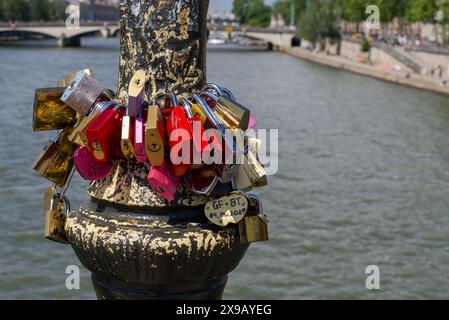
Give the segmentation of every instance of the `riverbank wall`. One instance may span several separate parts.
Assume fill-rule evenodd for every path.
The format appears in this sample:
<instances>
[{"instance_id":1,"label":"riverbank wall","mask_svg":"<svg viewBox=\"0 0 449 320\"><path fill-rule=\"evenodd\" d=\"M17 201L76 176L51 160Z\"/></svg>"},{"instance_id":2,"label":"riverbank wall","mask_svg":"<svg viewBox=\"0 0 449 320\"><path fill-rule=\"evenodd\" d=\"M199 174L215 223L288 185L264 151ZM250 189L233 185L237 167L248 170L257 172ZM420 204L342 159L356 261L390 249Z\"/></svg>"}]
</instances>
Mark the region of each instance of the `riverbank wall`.
<instances>
[{"instance_id":1,"label":"riverbank wall","mask_svg":"<svg viewBox=\"0 0 449 320\"><path fill-rule=\"evenodd\" d=\"M449 96L449 82L445 85L442 80L433 79L417 74L408 72L408 70L399 72L384 70L370 64L353 61L340 55L331 55L324 53L316 53L306 49L297 47L291 48L279 48L279 51L283 52L292 56L316 63L343 70L366 76L375 78L402 85L408 86Z\"/></svg>"}]
</instances>

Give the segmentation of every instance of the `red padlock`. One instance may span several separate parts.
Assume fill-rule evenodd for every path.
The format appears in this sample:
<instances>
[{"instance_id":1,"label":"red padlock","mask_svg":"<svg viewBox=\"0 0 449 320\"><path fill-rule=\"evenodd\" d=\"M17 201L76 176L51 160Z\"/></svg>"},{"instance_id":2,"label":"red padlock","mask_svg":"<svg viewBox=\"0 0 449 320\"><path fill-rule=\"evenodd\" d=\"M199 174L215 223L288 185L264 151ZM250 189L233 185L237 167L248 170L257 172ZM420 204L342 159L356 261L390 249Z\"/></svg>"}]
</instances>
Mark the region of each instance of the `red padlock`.
<instances>
[{"instance_id":1,"label":"red padlock","mask_svg":"<svg viewBox=\"0 0 449 320\"><path fill-rule=\"evenodd\" d=\"M117 158L123 158L123 154L120 149L121 131L123 114L120 110L121 106L117 104L113 104L113 108L105 110L93 121L88 126L86 132L87 133L88 145L89 150L96 161L105 163Z\"/></svg>"},{"instance_id":2,"label":"red padlock","mask_svg":"<svg viewBox=\"0 0 449 320\"><path fill-rule=\"evenodd\" d=\"M170 150L170 159L173 164L173 169L176 176L180 177L184 176L191 167L191 153L193 140L192 135L190 130L190 126L183 108L178 102L176 97L174 94L170 94L170 102L171 100L170 112L166 124ZM188 150L188 154L184 154L184 150ZM181 163L177 163L179 159ZM174 161L175 157L178 159Z\"/></svg>"},{"instance_id":3,"label":"red padlock","mask_svg":"<svg viewBox=\"0 0 449 320\"><path fill-rule=\"evenodd\" d=\"M174 200L178 187L180 183L180 178L175 176L172 166L169 162L164 160L161 166L156 166L152 165L149 173L147 179L148 182L153 189L155 191L161 196L165 199L170 202Z\"/></svg>"},{"instance_id":4,"label":"red padlock","mask_svg":"<svg viewBox=\"0 0 449 320\"><path fill-rule=\"evenodd\" d=\"M202 160L202 153L209 145L207 140L203 139L204 131L204 127L201 121L200 117L194 117L191 107L192 107L192 103L188 100L182 97L181 102L184 108L192 135L192 144L191 157L192 169L198 169L203 165Z\"/></svg>"}]
</instances>

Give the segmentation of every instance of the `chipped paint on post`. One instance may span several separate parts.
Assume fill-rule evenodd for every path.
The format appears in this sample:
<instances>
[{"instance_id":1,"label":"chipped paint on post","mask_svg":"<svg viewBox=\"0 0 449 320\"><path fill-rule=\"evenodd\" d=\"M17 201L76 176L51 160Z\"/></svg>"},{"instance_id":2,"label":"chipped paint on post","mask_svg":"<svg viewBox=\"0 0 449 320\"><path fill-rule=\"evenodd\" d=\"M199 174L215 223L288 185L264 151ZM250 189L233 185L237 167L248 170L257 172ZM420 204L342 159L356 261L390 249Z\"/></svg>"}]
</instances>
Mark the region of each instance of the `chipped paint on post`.
<instances>
[{"instance_id":1,"label":"chipped paint on post","mask_svg":"<svg viewBox=\"0 0 449 320\"><path fill-rule=\"evenodd\" d=\"M112 287L125 287L141 291L184 292L198 292L185 298L220 299L229 273L238 265L249 245L240 243L236 226L221 228L209 223L204 215L204 205L209 198L190 194L181 186L174 201L169 204L150 188L146 178L149 171L149 164L140 164L132 160L116 160L112 172L105 180L91 182L86 192L95 200L68 214L65 226L68 239L80 260L93 274L92 280L98 299L134 299L136 296L108 289L101 281L111 282ZM147 71L146 98L150 99L170 88L179 96L201 88L205 80L205 54L207 33L206 20L208 0L120 0L121 24L121 41L119 71L119 88L118 95L121 103L127 103L127 92L129 81L136 70L141 69ZM199 289L213 286L213 290L204 292ZM165 295L161 298L177 298ZM150 299L159 297L145 296Z\"/></svg>"},{"instance_id":2,"label":"chipped paint on post","mask_svg":"<svg viewBox=\"0 0 449 320\"><path fill-rule=\"evenodd\" d=\"M182 95L201 88L205 81L205 66L207 30L207 17L208 0L161 0L155 1L133 0L121 0L119 6L121 17L121 40L119 70L119 90L118 95L121 103L126 104L128 87L131 78L135 71L141 69L145 70L147 76L146 95L147 101L155 96L170 90L177 94ZM169 205L166 201L153 191L146 180L149 169L148 165L140 164L133 161L123 160L117 162L110 176L104 180L92 182L87 191L90 196L94 198L124 205L137 206L164 207ZM205 203L207 199L203 197L193 196L179 190L177 199L171 205L184 205L193 206Z\"/></svg>"}]
</instances>

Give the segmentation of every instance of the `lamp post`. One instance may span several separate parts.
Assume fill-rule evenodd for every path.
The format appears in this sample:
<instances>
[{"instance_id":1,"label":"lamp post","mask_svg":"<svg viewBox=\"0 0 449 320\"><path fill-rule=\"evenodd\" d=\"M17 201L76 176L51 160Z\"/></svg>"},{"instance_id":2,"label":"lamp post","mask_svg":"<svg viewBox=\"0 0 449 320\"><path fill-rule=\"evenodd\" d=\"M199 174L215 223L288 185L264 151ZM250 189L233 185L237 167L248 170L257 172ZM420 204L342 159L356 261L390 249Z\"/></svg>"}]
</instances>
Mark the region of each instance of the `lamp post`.
<instances>
[{"instance_id":1,"label":"lamp post","mask_svg":"<svg viewBox=\"0 0 449 320\"><path fill-rule=\"evenodd\" d=\"M65 227L69 242L83 265L91 271L93 285L99 299L221 299L227 280L227 276L239 263L249 245L240 243L237 227L221 228L208 222L204 214L204 205L208 197L195 196L180 188L174 201L168 203L152 190L146 179L149 165L130 160L117 160L112 171L106 179L91 183L87 190L93 201L68 214ZM145 94L148 100L168 89L177 95L185 95L202 88L205 81L208 0L145 0L123 0L119 3L121 35L118 100L126 105L128 99L127 92L131 78L137 70L142 69L146 72Z\"/></svg>"}]
</instances>

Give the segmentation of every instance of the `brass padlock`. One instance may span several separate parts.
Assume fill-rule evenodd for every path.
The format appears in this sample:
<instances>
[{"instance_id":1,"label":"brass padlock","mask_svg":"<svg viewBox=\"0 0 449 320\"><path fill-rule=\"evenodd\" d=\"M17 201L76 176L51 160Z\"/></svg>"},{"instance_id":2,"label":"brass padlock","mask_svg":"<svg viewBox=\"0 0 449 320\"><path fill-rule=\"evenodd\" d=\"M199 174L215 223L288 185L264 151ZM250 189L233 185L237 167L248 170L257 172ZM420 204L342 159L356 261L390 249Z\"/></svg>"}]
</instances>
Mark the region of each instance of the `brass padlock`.
<instances>
[{"instance_id":1,"label":"brass padlock","mask_svg":"<svg viewBox=\"0 0 449 320\"><path fill-rule=\"evenodd\" d=\"M60 243L65 244L69 244L65 231L64 226L67 215L70 211L70 204L68 200L64 195L62 198L60 194L55 194L51 199L48 205L48 209L45 213L45 229L44 234L46 239Z\"/></svg>"},{"instance_id":2,"label":"brass padlock","mask_svg":"<svg viewBox=\"0 0 449 320\"><path fill-rule=\"evenodd\" d=\"M266 241L269 239L268 234L268 220L266 215L263 211L262 201L256 196L252 194L247 194L249 202L249 207L247 213L243 219L238 223L240 242L244 244L261 241Z\"/></svg>"},{"instance_id":3,"label":"brass padlock","mask_svg":"<svg viewBox=\"0 0 449 320\"><path fill-rule=\"evenodd\" d=\"M225 94L220 87L216 85L210 84L205 87L205 89L211 86L219 93L216 95L207 91L203 93L215 102L214 112L224 125L229 129L233 129L237 128L245 131L248 129L250 114L250 110L245 107L236 101L229 98L229 94Z\"/></svg>"},{"instance_id":4,"label":"brass padlock","mask_svg":"<svg viewBox=\"0 0 449 320\"><path fill-rule=\"evenodd\" d=\"M41 88L36 90L33 109L33 131L42 131L63 129L75 125L77 118L77 114L73 109L63 102L60 99L65 89L60 87L55 88Z\"/></svg>"},{"instance_id":5,"label":"brass padlock","mask_svg":"<svg viewBox=\"0 0 449 320\"><path fill-rule=\"evenodd\" d=\"M85 73L90 76L93 77L93 73L92 69L88 68L77 72L72 73L68 75L59 81L57 82L57 86L66 88L68 86L74 81L79 72L81 72Z\"/></svg>"},{"instance_id":6,"label":"brass padlock","mask_svg":"<svg viewBox=\"0 0 449 320\"><path fill-rule=\"evenodd\" d=\"M257 154L261 143L260 139L253 138L249 138L245 146L238 146L243 154L243 161L242 165L238 169L235 178L234 182L237 189L249 190L253 188L260 187L267 185L267 179L266 172L264 168L257 158Z\"/></svg>"},{"instance_id":7,"label":"brass padlock","mask_svg":"<svg viewBox=\"0 0 449 320\"><path fill-rule=\"evenodd\" d=\"M59 132L56 138L48 143L33 165L33 169L41 176L51 181L58 186L64 186L68 180L71 171L73 167L73 156L76 146L67 139L71 131L67 129Z\"/></svg>"},{"instance_id":8,"label":"brass padlock","mask_svg":"<svg viewBox=\"0 0 449 320\"><path fill-rule=\"evenodd\" d=\"M61 192L56 192L57 186L47 189L44 195L44 199L45 225L44 234L47 239L60 243L68 244L69 242L65 233L65 221L67 216L70 211L70 203L65 195L76 169L71 169L66 182L62 187Z\"/></svg>"},{"instance_id":9,"label":"brass padlock","mask_svg":"<svg viewBox=\"0 0 449 320\"><path fill-rule=\"evenodd\" d=\"M126 108L126 115L122 119L121 137L120 144L121 150L125 158L129 159L134 158L134 129L133 120L129 114L130 108L129 103Z\"/></svg>"},{"instance_id":10,"label":"brass padlock","mask_svg":"<svg viewBox=\"0 0 449 320\"><path fill-rule=\"evenodd\" d=\"M145 125L145 147L147 156L150 162L154 166L160 166L164 163L165 149L165 121L159 107L156 103L154 103L148 107L147 117L147 121Z\"/></svg>"}]
</instances>

